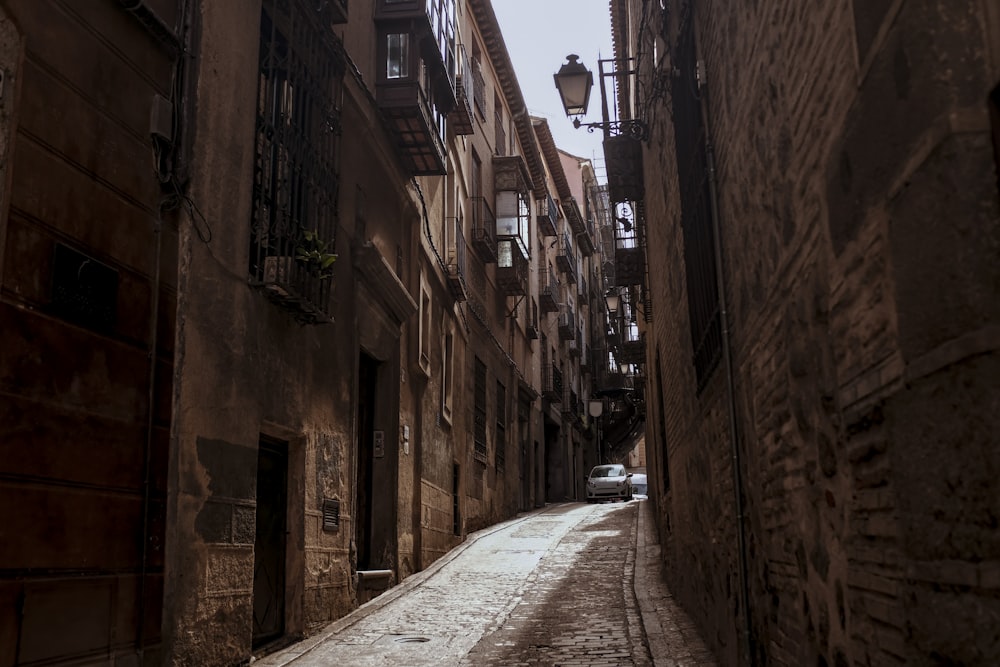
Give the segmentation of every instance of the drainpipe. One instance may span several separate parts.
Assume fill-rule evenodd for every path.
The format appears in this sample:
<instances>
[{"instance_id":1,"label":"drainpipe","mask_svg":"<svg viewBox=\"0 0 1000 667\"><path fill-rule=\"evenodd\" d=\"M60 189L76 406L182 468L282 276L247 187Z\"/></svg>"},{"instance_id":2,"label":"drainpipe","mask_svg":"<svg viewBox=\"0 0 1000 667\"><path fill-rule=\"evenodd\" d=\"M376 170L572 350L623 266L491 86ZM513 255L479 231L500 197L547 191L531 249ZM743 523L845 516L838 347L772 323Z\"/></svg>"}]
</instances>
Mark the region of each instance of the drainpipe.
<instances>
[{"instance_id":1,"label":"drainpipe","mask_svg":"<svg viewBox=\"0 0 1000 667\"><path fill-rule=\"evenodd\" d=\"M739 429L737 421L737 414L735 380L731 349L725 282L725 273L714 152L708 120L707 95L703 93L702 115L705 129L706 167L708 177L710 208L718 297L719 303L723 361L726 377L732 476L734 491L734 505L737 527L738 565L740 603L744 612L744 621L742 649L744 653L744 663L752 667L755 658L752 648L752 626L750 617L748 571L746 539L746 521L742 496L742 460L739 444ZM704 77L702 61L698 61L700 79ZM700 80L699 88L705 83Z\"/></svg>"}]
</instances>

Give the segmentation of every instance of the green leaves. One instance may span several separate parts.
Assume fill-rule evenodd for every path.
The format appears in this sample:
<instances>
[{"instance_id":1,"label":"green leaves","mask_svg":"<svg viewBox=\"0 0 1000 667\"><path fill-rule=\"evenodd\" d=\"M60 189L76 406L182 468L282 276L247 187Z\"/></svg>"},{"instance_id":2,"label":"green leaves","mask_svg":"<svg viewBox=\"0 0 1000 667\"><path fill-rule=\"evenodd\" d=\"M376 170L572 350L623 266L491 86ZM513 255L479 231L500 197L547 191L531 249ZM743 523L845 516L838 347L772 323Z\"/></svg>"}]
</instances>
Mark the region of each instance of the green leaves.
<instances>
[{"instance_id":1,"label":"green leaves","mask_svg":"<svg viewBox=\"0 0 1000 667\"><path fill-rule=\"evenodd\" d=\"M331 278L333 274L333 265L337 258L335 253L329 252L328 243L320 238L317 231L304 230L299 243L296 248L296 261L303 265L309 273L321 279Z\"/></svg>"}]
</instances>

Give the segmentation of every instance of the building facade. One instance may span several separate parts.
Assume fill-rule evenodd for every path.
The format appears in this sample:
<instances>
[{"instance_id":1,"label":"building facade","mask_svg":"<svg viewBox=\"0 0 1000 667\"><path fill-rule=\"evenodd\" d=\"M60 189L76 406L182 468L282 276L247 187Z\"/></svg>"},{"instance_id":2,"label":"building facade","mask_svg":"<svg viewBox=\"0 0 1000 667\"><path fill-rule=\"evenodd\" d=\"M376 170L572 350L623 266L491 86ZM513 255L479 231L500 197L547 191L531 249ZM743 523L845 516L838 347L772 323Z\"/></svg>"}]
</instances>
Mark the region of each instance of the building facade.
<instances>
[{"instance_id":1,"label":"building facade","mask_svg":"<svg viewBox=\"0 0 1000 667\"><path fill-rule=\"evenodd\" d=\"M631 65L615 95L626 117L639 118L649 127L636 165L643 170L648 264L671 270L651 272L644 288L653 312L644 325L647 464L672 590L699 624L723 664L858 665L991 664L999 661L997 584L997 431L1000 214L997 161L1000 13L991 1L921 2L724 3L693 0L654 2L611 1L616 56Z\"/></svg>"},{"instance_id":2,"label":"building facade","mask_svg":"<svg viewBox=\"0 0 1000 667\"><path fill-rule=\"evenodd\" d=\"M434 561L474 531L544 504L581 497L583 473L599 459L599 427L589 412L605 327L599 189L590 164L558 152L546 128L528 115L493 9L487 0L254 1L234 4L188 0L115 1L0 1L0 166L4 182L0 223L0 402L3 456L0 497L0 665L73 663L231 665L313 632Z\"/></svg>"}]
</instances>

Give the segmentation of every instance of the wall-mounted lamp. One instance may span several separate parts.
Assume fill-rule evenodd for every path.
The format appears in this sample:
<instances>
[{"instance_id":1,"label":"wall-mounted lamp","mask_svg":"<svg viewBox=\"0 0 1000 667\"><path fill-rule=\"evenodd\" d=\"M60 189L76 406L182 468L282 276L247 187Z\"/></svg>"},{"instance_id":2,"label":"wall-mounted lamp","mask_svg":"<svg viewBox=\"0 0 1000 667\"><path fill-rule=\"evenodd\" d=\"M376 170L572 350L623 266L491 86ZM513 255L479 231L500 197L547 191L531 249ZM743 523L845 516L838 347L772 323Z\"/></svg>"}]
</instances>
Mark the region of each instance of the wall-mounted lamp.
<instances>
[{"instance_id":1,"label":"wall-mounted lamp","mask_svg":"<svg viewBox=\"0 0 1000 667\"><path fill-rule=\"evenodd\" d=\"M589 103L590 91L593 85L593 75L579 60L577 54L569 54L566 61L554 75L555 86L559 92L564 109L568 117L573 117L574 128L586 127L589 133L601 128L607 138L614 135L628 135L635 139L644 140L648 134L648 127L643 121L636 119L610 120L609 117L604 78L635 74L634 70L619 72L614 69L615 59L599 60L599 67L602 109L602 123L582 123L578 117L586 114ZM605 63L610 63L611 71L605 71Z\"/></svg>"},{"instance_id":2,"label":"wall-mounted lamp","mask_svg":"<svg viewBox=\"0 0 1000 667\"><path fill-rule=\"evenodd\" d=\"M617 313L620 306L620 295L618 291L611 288L604 296L609 313Z\"/></svg>"}]
</instances>

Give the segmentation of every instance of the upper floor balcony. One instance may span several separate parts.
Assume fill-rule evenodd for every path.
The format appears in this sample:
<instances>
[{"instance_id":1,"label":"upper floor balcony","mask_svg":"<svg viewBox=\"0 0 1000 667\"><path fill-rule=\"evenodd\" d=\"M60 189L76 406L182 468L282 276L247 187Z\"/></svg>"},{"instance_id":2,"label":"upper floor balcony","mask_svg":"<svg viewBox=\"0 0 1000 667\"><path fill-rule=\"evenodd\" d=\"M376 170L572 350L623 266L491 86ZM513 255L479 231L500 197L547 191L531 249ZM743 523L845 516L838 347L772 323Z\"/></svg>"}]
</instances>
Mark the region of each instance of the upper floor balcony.
<instances>
[{"instance_id":1,"label":"upper floor balcony","mask_svg":"<svg viewBox=\"0 0 1000 667\"><path fill-rule=\"evenodd\" d=\"M446 116L457 104L456 86L455 0L378 0L376 4L376 102L393 129L401 156L414 175L442 175L446 173Z\"/></svg>"},{"instance_id":2,"label":"upper floor balcony","mask_svg":"<svg viewBox=\"0 0 1000 667\"><path fill-rule=\"evenodd\" d=\"M586 226L577 201L574 197L570 197L562 201L562 208L573 234L581 234L586 232Z\"/></svg>"},{"instance_id":3,"label":"upper floor balcony","mask_svg":"<svg viewBox=\"0 0 1000 667\"><path fill-rule=\"evenodd\" d=\"M578 261L571 234L564 231L560 239L557 257L557 263L560 269L566 276L567 281L572 284L575 284L577 280L577 267Z\"/></svg>"},{"instance_id":4,"label":"upper floor balcony","mask_svg":"<svg viewBox=\"0 0 1000 667\"><path fill-rule=\"evenodd\" d=\"M547 363L543 362L542 369L542 396L552 402L561 403L563 399L564 387L562 371L555 362Z\"/></svg>"},{"instance_id":5,"label":"upper floor balcony","mask_svg":"<svg viewBox=\"0 0 1000 667\"><path fill-rule=\"evenodd\" d=\"M539 272L539 284L540 288L539 297L539 303L542 313L556 312L559 308L559 299L560 287L556 273L542 268Z\"/></svg>"},{"instance_id":6,"label":"upper floor balcony","mask_svg":"<svg viewBox=\"0 0 1000 667\"><path fill-rule=\"evenodd\" d=\"M559 216L558 206L551 195L547 194L545 198L538 199L536 203L537 209L536 222L538 230L543 236L548 237L557 236L557 224Z\"/></svg>"},{"instance_id":7,"label":"upper floor balcony","mask_svg":"<svg viewBox=\"0 0 1000 667\"><path fill-rule=\"evenodd\" d=\"M473 64L463 45L458 45L458 68L456 80L456 104L448 118L456 134L461 135L469 135L474 133L474 113L473 109L475 94L475 88L473 74Z\"/></svg>"},{"instance_id":8,"label":"upper floor balcony","mask_svg":"<svg viewBox=\"0 0 1000 667\"><path fill-rule=\"evenodd\" d=\"M468 274L467 265L467 246L461 227L456 225L456 236L448 250L447 273L448 287L452 296L456 301L463 302L467 300L468 290L466 279Z\"/></svg>"},{"instance_id":9,"label":"upper floor balcony","mask_svg":"<svg viewBox=\"0 0 1000 667\"><path fill-rule=\"evenodd\" d=\"M575 340L577 330L575 313L570 305L562 305L559 312L558 327L559 339L566 341Z\"/></svg>"},{"instance_id":10,"label":"upper floor balcony","mask_svg":"<svg viewBox=\"0 0 1000 667\"><path fill-rule=\"evenodd\" d=\"M497 243L497 285L500 292L508 296L524 296L527 291L528 274L529 264L527 254L517 237L501 237Z\"/></svg>"},{"instance_id":11,"label":"upper floor balcony","mask_svg":"<svg viewBox=\"0 0 1000 667\"><path fill-rule=\"evenodd\" d=\"M530 302L528 314L528 321L526 327L526 335L529 339L536 340L538 339L540 335L538 306L535 300L533 298Z\"/></svg>"},{"instance_id":12,"label":"upper floor balcony","mask_svg":"<svg viewBox=\"0 0 1000 667\"><path fill-rule=\"evenodd\" d=\"M490 206L484 197L470 197L467 201L468 208L467 215L471 221L472 241L472 246L483 262L488 263L493 263L497 262L496 225L496 219Z\"/></svg>"}]
</instances>

